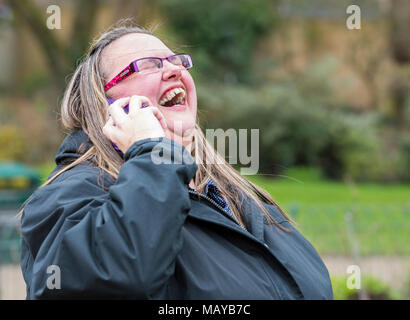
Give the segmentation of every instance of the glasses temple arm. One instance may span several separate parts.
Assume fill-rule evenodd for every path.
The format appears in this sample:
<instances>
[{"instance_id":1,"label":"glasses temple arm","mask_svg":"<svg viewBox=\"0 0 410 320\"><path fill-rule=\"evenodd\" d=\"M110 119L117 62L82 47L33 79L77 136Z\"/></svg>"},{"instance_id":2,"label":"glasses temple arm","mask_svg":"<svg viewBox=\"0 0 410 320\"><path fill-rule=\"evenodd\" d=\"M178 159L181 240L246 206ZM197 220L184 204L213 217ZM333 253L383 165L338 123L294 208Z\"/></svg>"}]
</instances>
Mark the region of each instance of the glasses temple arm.
<instances>
[{"instance_id":1,"label":"glasses temple arm","mask_svg":"<svg viewBox=\"0 0 410 320\"><path fill-rule=\"evenodd\" d=\"M129 65L124 69L110 81L105 85L104 90L105 91L106 91L117 84L122 80L126 79L128 77L136 71L134 65L134 63L132 63Z\"/></svg>"}]
</instances>

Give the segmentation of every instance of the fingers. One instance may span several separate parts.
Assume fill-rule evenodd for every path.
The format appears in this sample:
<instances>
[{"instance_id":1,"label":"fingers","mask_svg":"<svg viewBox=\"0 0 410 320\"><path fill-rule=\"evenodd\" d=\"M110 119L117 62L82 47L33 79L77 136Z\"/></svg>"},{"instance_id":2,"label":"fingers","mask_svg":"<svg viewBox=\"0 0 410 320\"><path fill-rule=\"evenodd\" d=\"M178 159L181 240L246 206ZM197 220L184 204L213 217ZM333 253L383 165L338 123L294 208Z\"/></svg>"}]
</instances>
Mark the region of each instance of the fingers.
<instances>
[{"instance_id":1,"label":"fingers","mask_svg":"<svg viewBox=\"0 0 410 320\"><path fill-rule=\"evenodd\" d=\"M112 117L110 117L105 125L105 126L110 127L116 126L115 125L114 121Z\"/></svg>"},{"instance_id":2,"label":"fingers","mask_svg":"<svg viewBox=\"0 0 410 320\"><path fill-rule=\"evenodd\" d=\"M164 116L160 110L156 107L149 107L145 108L151 110L156 118L157 118L161 125L164 131L167 129L167 124Z\"/></svg>"},{"instance_id":3,"label":"fingers","mask_svg":"<svg viewBox=\"0 0 410 320\"><path fill-rule=\"evenodd\" d=\"M133 95L130 100L129 105L129 114L132 115L136 115L138 110L142 108L142 104L146 104L148 106L152 106L152 105L151 101L147 98L143 96L141 96Z\"/></svg>"},{"instance_id":4,"label":"fingers","mask_svg":"<svg viewBox=\"0 0 410 320\"><path fill-rule=\"evenodd\" d=\"M114 131L114 125L115 127L114 121L112 117L110 117L108 121L106 123L103 128L103 134L110 140L111 140L113 129Z\"/></svg>"},{"instance_id":5,"label":"fingers","mask_svg":"<svg viewBox=\"0 0 410 320\"><path fill-rule=\"evenodd\" d=\"M124 107L129 103L130 99L129 97L125 97L127 98L122 98L117 100L109 106L109 113L111 116L115 124L120 124L124 122L126 118L126 114L122 107Z\"/></svg>"},{"instance_id":6,"label":"fingers","mask_svg":"<svg viewBox=\"0 0 410 320\"><path fill-rule=\"evenodd\" d=\"M156 107L152 105L151 101L147 97L134 95L132 97L122 98L117 100L109 106L109 111L112 118L105 124L111 127L123 123L126 119L127 115L122 108L129 104L129 109L128 116L138 116L138 111L142 109L143 104L148 105L142 110L150 111L157 118L165 132L167 128L167 124L164 116L160 110Z\"/></svg>"}]
</instances>

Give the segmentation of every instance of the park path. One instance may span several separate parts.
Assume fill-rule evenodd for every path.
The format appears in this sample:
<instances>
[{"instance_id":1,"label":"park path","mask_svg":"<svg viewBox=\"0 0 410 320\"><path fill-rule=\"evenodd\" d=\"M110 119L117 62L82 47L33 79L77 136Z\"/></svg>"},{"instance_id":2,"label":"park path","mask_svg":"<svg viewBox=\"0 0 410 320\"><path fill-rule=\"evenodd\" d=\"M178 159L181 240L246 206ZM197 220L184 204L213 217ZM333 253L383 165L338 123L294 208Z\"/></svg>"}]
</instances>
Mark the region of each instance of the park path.
<instances>
[{"instance_id":1,"label":"park path","mask_svg":"<svg viewBox=\"0 0 410 320\"><path fill-rule=\"evenodd\" d=\"M359 263L361 275L368 275L379 279L391 287L401 290L403 289L405 285L409 285L410 279L410 256L369 256L367 257L362 257ZM348 276L346 271L349 265L354 265L356 264L351 257L334 255L335 256L323 256L323 259L329 271L332 276Z\"/></svg>"},{"instance_id":2,"label":"park path","mask_svg":"<svg viewBox=\"0 0 410 320\"><path fill-rule=\"evenodd\" d=\"M402 289L406 282L410 280L410 257L396 256L387 257L385 256L373 256L369 257L363 257L360 264L361 275L371 275L379 279L395 288ZM0 265L0 299L25 299L25 284L21 272L20 265ZM346 270L349 265L355 264L352 258L344 256L338 256L324 256L322 257L329 271L332 276L347 276Z\"/></svg>"}]
</instances>

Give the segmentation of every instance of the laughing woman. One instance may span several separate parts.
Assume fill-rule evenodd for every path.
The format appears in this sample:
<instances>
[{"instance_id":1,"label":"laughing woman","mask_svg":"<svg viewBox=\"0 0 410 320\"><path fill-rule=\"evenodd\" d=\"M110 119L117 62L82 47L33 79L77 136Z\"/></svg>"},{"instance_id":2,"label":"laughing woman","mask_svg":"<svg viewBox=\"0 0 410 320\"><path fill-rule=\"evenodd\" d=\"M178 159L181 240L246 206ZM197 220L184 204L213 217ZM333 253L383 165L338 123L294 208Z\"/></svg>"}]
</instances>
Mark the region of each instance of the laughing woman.
<instances>
[{"instance_id":1,"label":"laughing woman","mask_svg":"<svg viewBox=\"0 0 410 320\"><path fill-rule=\"evenodd\" d=\"M27 287L27 299L90 299L333 299L328 271L315 249L295 228L292 223L267 192L247 180L231 167L207 142L197 123L197 98L194 82L189 72L194 63L189 54L172 52L162 41L147 31L139 28L120 27L105 33L92 46L88 54L75 72L66 90L61 109L63 125L71 132L61 145L56 156L56 167L45 184L35 192L25 205L21 219L22 245L21 267ZM166 153L171 161L161 161Z\"/></svg>"}]
</instances>

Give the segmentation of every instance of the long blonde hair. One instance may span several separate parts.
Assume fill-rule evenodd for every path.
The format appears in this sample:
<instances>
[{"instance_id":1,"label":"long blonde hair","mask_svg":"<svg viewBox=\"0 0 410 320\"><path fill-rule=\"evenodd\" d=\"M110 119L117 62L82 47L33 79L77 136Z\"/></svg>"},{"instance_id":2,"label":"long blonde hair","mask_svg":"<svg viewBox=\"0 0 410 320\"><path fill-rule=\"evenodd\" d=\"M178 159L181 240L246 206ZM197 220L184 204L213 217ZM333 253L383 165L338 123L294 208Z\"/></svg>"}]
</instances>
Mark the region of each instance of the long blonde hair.
<instances>
[{"instance_id":1,"label":"long blonde hair","mask_svg":"<svg viewBox=\"0 0 410 320\"><path fill-rule=\"evenodd\" d=\"M48 185L61 174L84 161L88 161L111 176L116 179L124 160L112 146L111 142L104 136L102 129L108 119L106 111L108 107L104 90L105 80L100 64L101 54L105 47L115 40L127 34L134 33L154 34L150 31L137 27L122 26L113 28L100 36L91 46L89 51L74 73L65 92L61 107L61 119L65 128L69 130L83 130L87 135L92 143L91 147L77 159L60 170L46 181L41 187ZM241 201L240 192L253 200L263 212L269 224L273 224L285 231L289 231L274 220L262 204L261 200L276 207L288 221L292 221L266 191L251 182L238 173L207 141L197 121L195 128L193 147L191 153L197 163L198 167L194 181L198 191L203 192L207 181L211 178L220 191L222 197L227 201L235 219L247 230L240 205ZM201 149L203 152L194 152ZM207 159L214 159L208 162ZM20 211L20 217L23 210Z\"/></svg>"}]
</instances>

